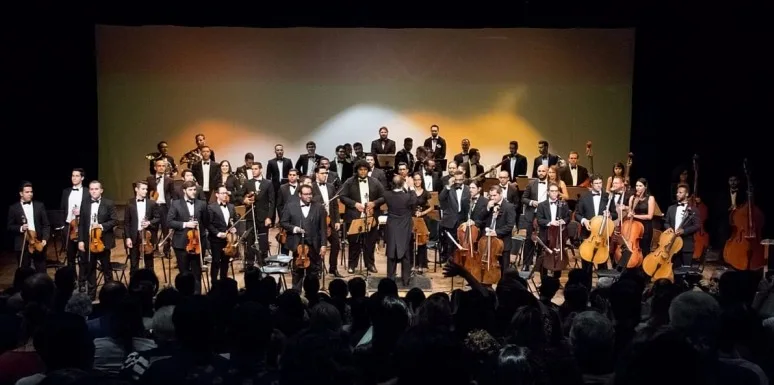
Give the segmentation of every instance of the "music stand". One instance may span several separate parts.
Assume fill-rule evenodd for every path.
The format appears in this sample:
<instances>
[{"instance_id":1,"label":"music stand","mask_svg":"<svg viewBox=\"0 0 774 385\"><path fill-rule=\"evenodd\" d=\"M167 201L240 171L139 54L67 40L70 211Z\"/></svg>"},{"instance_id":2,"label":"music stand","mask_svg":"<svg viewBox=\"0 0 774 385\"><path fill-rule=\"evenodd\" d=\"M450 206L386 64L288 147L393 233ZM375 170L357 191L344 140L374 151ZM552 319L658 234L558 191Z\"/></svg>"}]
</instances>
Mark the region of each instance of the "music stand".
<instances>
[{"instance_id":1,"label":"music stand","mask_svg":"<svg viewBox=\"0 0 774 385\"><path fill-rule=\"evenodd\" d=\"M375 225L375 217L369 217L353 219L347 231L347 236L352 236L357 235L357 242L360 246L360 253L358 257L359 270L359 274L362 275L364 263L364 253L365 239L370 231ZM368 283L369 272L367 267L364 276Z\"/></svg>"},{"instance_id":2,"label":"music stand","mask_svg":"<svg viewBox=\"0 0 774 385\"><path fill-rule=\"evenodd\" d=\"M568 186L567 189L568 190L569 200L575 201L579 200L582 195L586 192L590 191L590 189L586 187L570 186Z\"/></svg>"},{"instance_id":3,"label":"music stand","mask_svg":"<svg viewBox=\"0 0 774 385\"><path fill-rule=\"evenodd\" d=\"M397 157L393 154L377 154L377 163L381 169L394 168L395 168L395 157Z\"/></svg>"},{"instance_id":4,"label":"music stand","mask_svg":"<svg viewBox=\"0 0 774 385\"><path fill-rule=\"evenodd\" d=\"M516 182L520 190L525 190L530 182L536 178L531 178L524 176L518 176L516 180Z\"/></svg>"},{"instance_id":5,"label":"music stand","mask_svg":"<svg viewBox=\"0 0 774 385\"><path fill-rule=\"evenodd\" d=\"M413 278L416 274L417 268L418 240L418 235L425 235L429 238L430 232L425 222L425 219L421 217L413 217L414 246L414 257L412 262L412 266L411 275Z\"/></svg>"},{"instance_id":6,"label":"music stand","mask_svg":"<svg viewBox=\"0 0 774 385\"><path fill-rule=\"evenodd\" d=\"M499 185L499 179L497 178L487 178L489 177L485 178L481 184L481 187L482 191L486 191L488 192L490 187L492 186Z\"/></svg>"}]
</instances>

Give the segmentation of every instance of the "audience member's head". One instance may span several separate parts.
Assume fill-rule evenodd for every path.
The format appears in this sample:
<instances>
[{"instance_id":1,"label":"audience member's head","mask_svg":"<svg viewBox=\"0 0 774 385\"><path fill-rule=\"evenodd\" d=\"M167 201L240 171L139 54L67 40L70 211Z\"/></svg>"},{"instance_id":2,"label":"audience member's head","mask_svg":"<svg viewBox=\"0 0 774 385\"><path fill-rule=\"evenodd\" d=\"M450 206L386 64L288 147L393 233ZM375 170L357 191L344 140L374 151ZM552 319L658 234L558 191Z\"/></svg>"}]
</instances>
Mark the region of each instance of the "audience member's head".
<instances>
[{"instance_id":1,"label":"audience member's head","mask_svg":"<svg viewBox=\"0 0 774 385\"><path fill-rule=\"evenodd\" d=\"M677 331L683 334L694 346L699 352L713 354L717 346L717 341L721 326L721 309L717 301L707 293L696 291L687 291L674 298L669 308L670 325Z\"/></svg>"},{"instance_id":2,"label":"audience member's head","mask_svg":"<svg viewBox=\"0 0 774 385\"><path fill-rule=\"evenodd\" d=\"M601 314L595 311L586 311L577 315L573 321L569 336L575 359L584 374L593 374L597 375L610 373L613 371L614 353L614 346L615 342L613 325L611 321Z\"/></svg>"},{"instance_id":3,"label":"audience member's head","mask_svg":"<svg viewBox=\"0 0 774 385\"><path fill-rule=\"evenodd\" d=\"M75 314L59 313L48 316L34 338L35 349L49 372L61 369L71 369L92 370L95 348L84 318Z\"/></svg>"},{"instance_id":4,"label":"audience member's head","mask_svg":"<svg viewBox=\"0 0 774 385\"><path fill-rule=\"evenodd\" d=\"M193 296L195 293L195 278L191 272L184 272L178 274L175 278L175 282L174 287L179 291L182 296L187 297Z\"/></svg>"},{"instance_id":5,"label":"audience member's head","mask_svg":"<svg viewBox=\"0 0 774 385\"><path fill-rule=\"evenodd\" d=\"M348 287L350 296L354 299L355 298L364 298L366 295L366 287L367 289L366 283L364 279L360 277L355 277L347 282Z\"/></svg>"}]
</instances>

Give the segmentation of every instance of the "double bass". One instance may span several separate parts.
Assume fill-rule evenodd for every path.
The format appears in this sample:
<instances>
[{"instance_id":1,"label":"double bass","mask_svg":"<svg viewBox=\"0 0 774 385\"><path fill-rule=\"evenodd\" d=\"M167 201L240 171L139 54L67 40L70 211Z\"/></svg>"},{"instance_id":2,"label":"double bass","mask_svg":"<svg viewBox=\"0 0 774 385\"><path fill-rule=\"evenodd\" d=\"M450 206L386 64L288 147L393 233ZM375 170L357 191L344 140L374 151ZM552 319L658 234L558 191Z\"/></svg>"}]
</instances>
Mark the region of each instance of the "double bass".
<instances>
[{"instance_id":1,"label":"double bass","mask_svg":"<svg viewBox=\"0 0 774 385\"><path fill-rule=\"evenodd\" d=\"M543 258L543 268L549 271L561 271L567 266L569 258L566 253L565 242L568 237L568 230L564 223L558 218L562 206L566 204L563 200L556 200L557 210L557 219L560 221L558 226L548 226L547 233L548 248L544 249Z\"/></svg>"},{"instance_id":2,"label":"double bass","mask_svg":"<svg viewBox=\"0 0 774 385\"><path fill-rule=\"evenodd\" d=\"M455 251L454 258L455 263L463 267L478 279L481 275L481 259L478 253L475 241L479 239L480 234L480 230L472 220L459 225L456 234L462 248ZM472 213L473 207L470 208Z\"/></svg>"},{"instance_id":3,"label":"double bass","mask_svg":"<svg viewBox=\"0 0 774 385\"><path fill-rule=\"evenodd\" d=\"M589 161L590 169L590 175L595 175L594 174L593 156L592 146L592 142L587 140L586 147L586 155ZM578 186L579 187L591 188L591 176L589 176L586 180L581 182Z\"/></svg>"},{"instance_id":4,"label":"double bass","mask_svg":"<svg viewBox=\"0 0 774 385\"><path fill-rule=\"evenodd\" d=\"M499 259L503 252L504 248L504 242L495 235L485 234L478 242L478 253L480 260L480 267L481 271L479 277L481 277L480 282L489 285L495 284L501 279L501 269ZM495 205L492 209L492 220L489 228L493 230L496 228L496 221L499 214L500 205Z\"/></svg>"},{"instance_id":5,"label":"double bass","mask_svg":"<svg viewBox=\"0 0 774 385\"><path fill-rule=\"evenodd\" d=\"M658 242L658 247L649 253L644 259L642 265L644 272L654 281L664 278L674 282L674 276L672 262L672 256L680 252L683 246L683 241L676 231L683 228L684 224L688 223L690 218L695 214L692 208L687 208L684 213L684 216L680 225L677 229L670 228L663 231L660 236Z\"/></svg>"},{"instance_id":6,"label":"double bass","mask_svg":"<svg viewBox=\"0 0 774 385\"><path fill-rule=\"evenodd\" d=\"M746 158L743 164L745 176L747 180L747 202L733 209L730 214L731 234L724 247L724 260L736 270L755 270L762 269L766 264L767 257L764 246L761 245L762 231L765 219L762 211L755 204L753 198L753 186L747 164Z\"/></svg>"},{"instance_id":7,"label":"double bass","mask_svg":"<svg viewBox=\"0 0 774 385\"><path fill-rule=\"evenodd\" d=\"M616 263L620 263L624 250L628 250L632 253L627 263L627 268L635 268L643 263L643 259L642 250L639 243L643 236L645 231L643 223L632 218L622 218L622 212L619 212L620 224L620 238L626 240L626 244L616 242L616 247L614 256ZM632 200L632 205L629 206L629 212L633 212L633 204L634 200Z\"/></svg>"},{"instance_id":8,"label":"double bass","mask_svg":"<svg viewBox=\"0 0 774 385\"><path fill-rule=\"evenodd\" d=\"M704 224L708 217L708 208L701 200L698 194L698 161L699 157L696 153L693 158L693 168L694 174L693 193L689 200L689 205L695 209L701 219L700 228L693 236L694 242L694 247L693 260L699 260L708 247L710 239L709 234L705 231Z\"/></svg>"}]
</instances>

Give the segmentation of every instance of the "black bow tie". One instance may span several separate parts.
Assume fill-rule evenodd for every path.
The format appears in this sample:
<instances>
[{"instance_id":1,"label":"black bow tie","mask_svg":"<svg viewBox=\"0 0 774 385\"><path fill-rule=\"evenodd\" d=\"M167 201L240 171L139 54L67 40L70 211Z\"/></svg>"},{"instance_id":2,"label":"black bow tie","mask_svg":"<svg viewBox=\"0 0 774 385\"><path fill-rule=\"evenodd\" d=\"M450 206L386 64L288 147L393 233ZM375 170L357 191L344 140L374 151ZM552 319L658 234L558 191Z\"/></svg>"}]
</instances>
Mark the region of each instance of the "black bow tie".
<instances>
[{"instance_id":1,"label":"black bow tie","mask_svg":"<svg viewBox=\"0 0 774 385\"><path fill-rule=\"evenodd\" d=\"M677 206L680 207L685 207L686 205L686 203L678 203Z\"/></svg>"},{"instance_id":2,"label":"black bow tie","mask_svg":"<svg viewBox=\"0 0 774 385\"><path fill-rule=\"evenodd\" d=\"M310 204L306 204L302 203L301 206L302 208L306 207L310 207Z\"/></svg>"},{"instance_id":3,"label":"black bow tie","mask_svg":"<svg viewBox=\"0 0 774 385\"><path fill-rule=\"evenodd\" d=\"M298 187L295 185L289 185L289 188L294 189Z\"/></svg>"},{"instance_id":4,"label":"black bow tie","mask_svg":"<svg viewBox=\"0 0 774 385\"><path fill-rule=\"evenodd\" d=\"M365 178L359 178L359 182L362 183L366 183L367 181L367 179Z\"/></svg>"},{"instance_id":5,"label":"black bow tie","mask_svg":"<svg viewBox=\"0 0 774 385\"><path fill-rule=\"evenodd\" d=\"M541 184L546 184L546 182L544 181L542 181L537 183Z\"/></svg>"},{"instance_id":6,"label":"black bow tie","mask_svg":"<svg viewBox=\"0 0 774 385\"><path fill-rule=\"evenodd\" d=\"M462 186L458 186L454 188L457 190L461 190L462 188Z\"/></svg>"},{"instance_id":7,"label":"black bow tie","mask_svg":"<svg viewBox=\"0 0 774 385\"><path fill-rule=\"evenodd\" d=\"M427 176L431 176L434 174L431 172L425 172L425 175Z\"/></svg>"},{"instance_id":8,"label":"black bow tie","mask_svg":"<svg viewBox=\"0 0 774 385\"><path fill-rule=\"evenodd\" d=\"M163 176L157 176L156 179L158 181L160 181L161 180Z\"/></svg>"},{"instance_id":9,"label":"black bow tie","mask_svg":"<svg viewBox=\"0 0 774 385\"><path fill-rule=\"evenodd\" d=\"M219 205L222 207L227 207L227 204L225 203L220 203Z\"/></svg>"},{"instance_id":10,"label":"black bow tie","mask_svg":"<svg viewBox=\"0 0 774 385\"><path fill-rule=\"evenodd\" d=\"M326 186L326 182L321 182L317 184L321 187L325 187Z\"/></svg>"},{"instance_id":11,"label":"black bow tie","mask_svg":"<svg viewBox=\"0 0 774 385\"><path fill-rule=\"evenodd\" d=\"M93 199L92 198L91 203L95 203L99 204L100 202L100 200L99 199L95 200Z\"/></svg>"},{"instance_id":12,"label":"black bow tie","mask_svg":"<svg viewBox=\"0 0 774 385\"><path fill-rule=\"evenodd\" d=\"M203 165L208 165L211 163L209 162L203 162Z\"/></svg>"},{"instance_id":13,"label":"black bow tie","mask_svg":"<svg viewBox=\"0 0 774 385\"><path fill-rule=\"evenodd\" d=\"M598 192L592 192L592 195L595 196L599 196L602 195Z\"/></svg>"},{"instance_id":14,"label":"black bow tie","mask_svg":"<svg viewBox=\"0 0 774 385\"><path fill-rule=\"evenodd\" d=\"M79 191L79 188L72 188L72 191Z\"/></svg>"},{"instance_id":15,"label":"black bow tie","mask_svg":"<svg viewBox=\"0 0 774 385\"><path fill-rule=\"evenodd\" d=\"M557 201L553 201L549 203L552 205L556 205L557 203Z\"/></svg>"},{"instance_id":16,"label":"black bow tie","mask_svg":"<svg viewBox=\"0 0 774 385\"><path fill-rule=\"evenodd\" d=\"M736 189L732 189L731 188L730 193L734 194L732 193L737 193L738 190Z\"/></svg>"},{"instance_id":17,"label":"black bow tie","mask_svg":"<svg viewBox=\"0 0 774 385\"><path fill-rule=\"evenodd\" d=\"M507 189L507 185L500 185L501 189Z\"/></svg>"},{"instance_id":18,"label":"black bow tie","mask_svg":"<svg viewBox=\"0 0 774 385\"><path fill-rule=\"evenodd\" d=\"M190 204L194 204L194 202L195 201L191 200L186 199L186 203Z\"/></svg>"},{"instance_id":19,"label":"black bow tie","mask_svg":"<svg viewBox=\"0 0 774 385\"><path fill-rule=\"evenodd\" d=\"M574 166L569 167L572 169L570 170L573 170L578 169L576 168L578 167Z\"/></svg>"},{"instance_id":20,"label":"black bow tie","mask_svg":"<svg viewBox=\"0 0 774 385\"><path fill-rule=\"evenodd\" d=\"M144 199L137 199L137 202L140 203L144 202L146 200Z\"/></svg>"},{"instance_id":21,"label":"black bow tie","mask_svg":"<svg viewBox=\"0 0 774 385\"><path fill-rule=\"evenodd\" d=\"M22 202L23 205L29 205L32 203L30 202Z\"/></svg>"}]
</instances>

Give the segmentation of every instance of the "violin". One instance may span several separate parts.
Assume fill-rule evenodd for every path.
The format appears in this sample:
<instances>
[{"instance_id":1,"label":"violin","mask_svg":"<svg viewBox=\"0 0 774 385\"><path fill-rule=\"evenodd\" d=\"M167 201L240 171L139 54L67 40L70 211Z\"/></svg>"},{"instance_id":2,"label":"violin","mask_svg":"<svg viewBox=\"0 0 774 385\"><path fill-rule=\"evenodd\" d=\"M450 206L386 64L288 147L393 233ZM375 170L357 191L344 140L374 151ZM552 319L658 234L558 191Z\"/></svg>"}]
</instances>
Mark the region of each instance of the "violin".
<instances>
[{"instance_id":1,"label":"violin","mask_svg":"<svg viewBox=\"0 0 774 385\"><path fill-rule=\"evenodd\" d=\"M595 216L589 222L590 232L590 236L585 239L579 247L579 253L582 260L597 265L607 263L610 253L610 238L614 231L614 224L607 211L601 215Z\"/></svg>"},{"instance_id":2,"label":"violin","mask_svg":"<svg viewBox=\"0 0 774 385\"><path fill-rule=\"evenodd\" d=\"M747 201L730 212L731 236L727 241L724 248L724 260L736 270L756 270L764 268L767 258L765 247L761 245L762 231L765 219L762 211L755 204L753 198L753 186L747 166L747 160L745 159L743 165L746 178L748 182L747 193Z\"/></svg>"},{"instance_id":3,"label":"violin","mask_svg":"<svg viewBox=\"0 0 774 385\"><path fill-rule=\"evenodd\" d=\"M568 236L567 228L563 223L558 226L548 226L547 232L548 248L544 249L543 268L550 271L560 271L564 269L568 262L568 258L566 254L565 241ZM557 200L557 219L559 218L561 206L567 204L561 200Z\"/></svg>"},{"instance_id":4,"label":"violin","mask_svg":"<svg viewBox=\"0 0 774 385\"><path fill-rule=\"evenodd\" d=\"M326 215L326 223L327 233L327 237L330 237L331 235L332 228L331 225L331 220L329 215Z\"/></svg>"},{"instance_id":5,"label":"violin","mask_svg":"<svg viewBox=\"0 0 774 385\"><path fill-rule=\"evenodd\" d=\"M186 234L187 238L186 251L189 254L202 254L202 247L201 243L200 232L198 224L195 228L187 230ZM193 215L190 220L196 222L197 220Z\"/></svg>"},{"instance_id":6,"label":"violin","mask_svg":"<svg viewBox=\"0 0 774 385\"><path fill-rule=\"evenodd\" d=\"M68 236L71 241L77 241L79 233L79 216L75 216L74 219L69 222ZM77 206L75 204L72 209L75 210Z\"/></svg>"},{"instance_id":7,"label":"violin","mask_svg":"<svg viewBox=\"0 0 774 385\"><path fill-rule=\"evenodd\" d=\"M593 154L592 147L592 143L591 141L587 141L586 146L586 155L589 161L590 167L590 175L594 175ZM591 187L591 177L589 176L586 180L579 184L578 187L582 187L589 188Z\"/></svg>"},{"instance_id":8,"label":"violin","mask_svg":"<svg viewBox=\"0 0 774 385\"><path fill-rule=\"evenodd\" d=\"M149 255L153 253L154 251L154 245L152 242L152 233L149 229L144 229L143 232L142 246L144 255ZM145 218L144 217L143 221L147 221L149 219Z\"/></svg>"},{"instance_id":9,"label":"violin","mask_svg":"<svg viewBox=\"0 0 774 385\"><path fill-rule=\"evenodd\" d=\"M689 208L685 210L683 220L677 230L669 228L662 232L659 238L658 247L647 255L644 259L642 265L644 271L653 281L664 278L674 282L674 274L671 260L673 255L681 251L683 246L683 240L675 231L682 229L683 225L688 222L690 218L695 212Z\"/></svg>"},{"instance_id":10,"label":"violin","mask_svg":"<svg viewBox=\"0 0 774 385\"><path fill-rule=\"evenodd\" d=\"M158 200L159 194L159 192L155 189L150 192L150 199L154 200L154 201Z\"/></svg>"},{"instance_id":11,"label":"violin","mask_svg":"<svg viewBox=\"0 0 774 385\"><path fill-rule=\"evenodd\" d=\"M229 257L233 257L237 255L238 247L241 237L234 233L230 231L234 226L234 221L232 217L229 222L230 227L226 231L226 244L223 250L224 254Z\"/></svg>"},{"instance_id":12,"label":"violin","mask_svg":"<svg viewBox=\"0 0 774 385\"><path fill-rule=\"evenodd\" d=\"M634 268L642 264L643 260L642 250L639 243L644 234L644 225L633 218L623 218L620 222L620 231L621 237L626 240L626 244L618 242L615 251L615 259L617 263L620 263L624 250L629 250L631 255L627 263L627 268ZM629 206L629 212L633 212L633 207ZM619 212L619 218L622 217L622 212Z\"/></svg>"},{"instance_id":13,"label":"violin","mask_svg":"<svg viewBox=\"0 0 774 385\"><path fill-rule=\"evenodd\" d=\"M698 194L698 156L696 153L693 158L694 178L693 189L693 193L689 200L689 205L695 209L699 214L701 221L699 230L693 235L694 243L694 250L693 259L698 261L709 246L710 237L709 236L705 229L704 224L708 217L708 210L707 205L702 202Z\"/></svg>"},{"instance_id":14,"label":"violin","mask_svg":"<svg viewBox=\"0 0 774 385\"><path fill-rule=\"evenodd\" d=\"M504 249L504 242L496 236L485 234L482 238L478 240L478 252L480 260L480 282L487 285L495 284L501 279L501 270L499 258L502 254ZM492 210L492 217L490 229L495 229L496 225L496 220L499 213L499 205L495 205Z\"/></svg>"},{"instance_id":15,"label":"violin","mask_svg":"<svg viewBox=\"0 0 774 385\"><path fill-rule=\"evenodd\" d=\"M28 229L25 233L25 240L26 240L29 253L42 252L44 246L41 240L39 240L36 231ZM28 224L26 217L22 216L22 224Z\"/></svg>"},{"instance_id":16,"label":"violin","mask_svg":"<svg viewBox=\"0 0 774 385\"><path fill-rule=\"evenodd\" d=\"M279 244L283 245L286 244L287 240L287 233L285 229L281 227L280 228L275 238Z\"/></svg>"},{"instance_id":17,"label":"violin","mask_svg":"<svg viewBox=\"0 0 774 385\"><path fill-rule=\"evenodd\" d=\"M102 239L103 230L99 227L94 227L93 224L90 231L89 244L89 251L92 253L102 253L105 249L105 245ZM92 218L92 223L95 224L97 223L97 214L94 214Z\"/></svg>"},{"instance_id":18,"label":"violin","mask_svg":"<svg viewBox=\"0 0 774 385\"><path fill-rule=\"evenodd\" d=\"M309 267L311 263L309 256L310 248L305 242L305 233L301 233L301 241L296 248L296 253L295 266L298 268L305 269Z\"/></svg>"}]
</instances>

